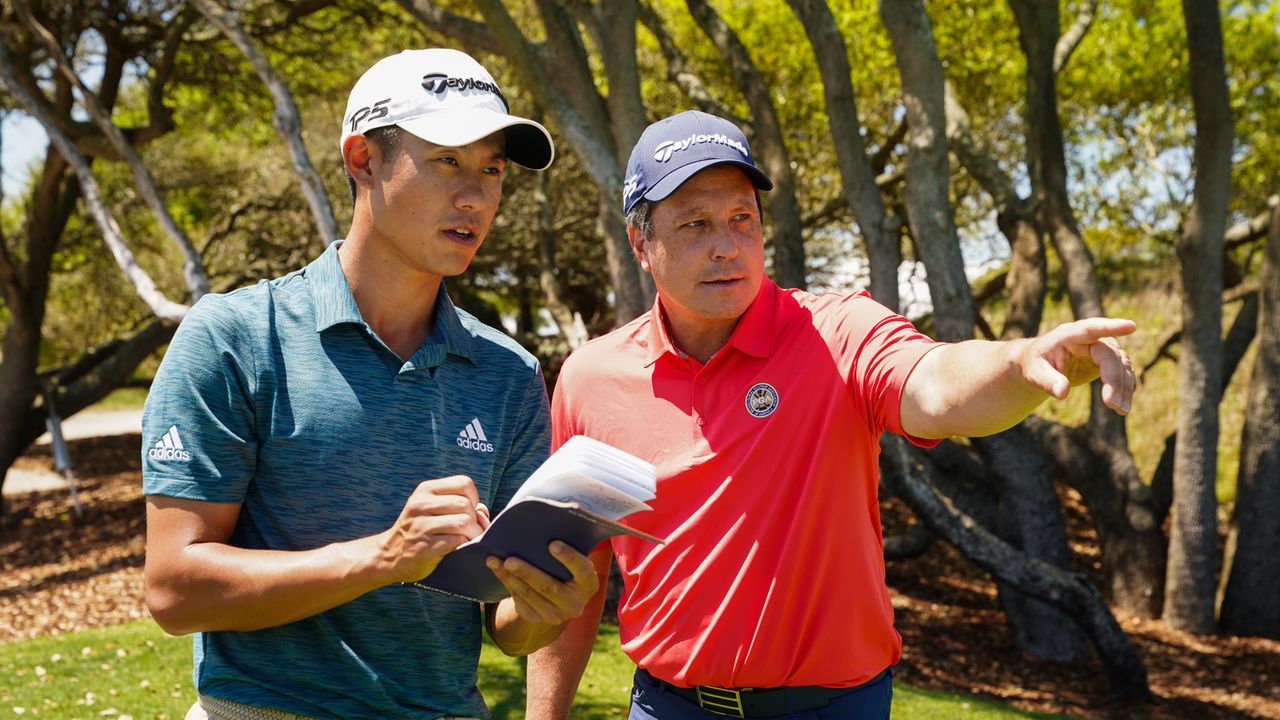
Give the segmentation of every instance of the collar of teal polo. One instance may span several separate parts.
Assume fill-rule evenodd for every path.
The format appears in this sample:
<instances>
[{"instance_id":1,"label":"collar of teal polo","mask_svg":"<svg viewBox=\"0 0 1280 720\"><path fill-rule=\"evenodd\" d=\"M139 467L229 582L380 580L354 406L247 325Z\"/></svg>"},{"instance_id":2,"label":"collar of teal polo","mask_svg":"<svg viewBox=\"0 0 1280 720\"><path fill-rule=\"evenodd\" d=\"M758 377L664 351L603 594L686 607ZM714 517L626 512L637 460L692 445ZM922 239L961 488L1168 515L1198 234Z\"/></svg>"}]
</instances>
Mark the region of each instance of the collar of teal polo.
<instances>
[{"instance_id":1,"label":"collar of teal polo","mask_svg":"<svg viewBox=\"0 0 1280 720\"><path fill-rule=\"evenodd\" d=\"M316 320L316 332L322 332L340 324L357 324L372 334L372 330L364 320L338 259L338 250L343 241L339 240L329 245L320 257L313 261L305 271L312 291ZM442 344L446 353L462 357L474 362L470 333L464 328L442 281L435 306L432 332L410 362L421 365L418 361L432 343ZM427 366L438 365L438 362L427 362Z\"/></svg>"}]
</instances>

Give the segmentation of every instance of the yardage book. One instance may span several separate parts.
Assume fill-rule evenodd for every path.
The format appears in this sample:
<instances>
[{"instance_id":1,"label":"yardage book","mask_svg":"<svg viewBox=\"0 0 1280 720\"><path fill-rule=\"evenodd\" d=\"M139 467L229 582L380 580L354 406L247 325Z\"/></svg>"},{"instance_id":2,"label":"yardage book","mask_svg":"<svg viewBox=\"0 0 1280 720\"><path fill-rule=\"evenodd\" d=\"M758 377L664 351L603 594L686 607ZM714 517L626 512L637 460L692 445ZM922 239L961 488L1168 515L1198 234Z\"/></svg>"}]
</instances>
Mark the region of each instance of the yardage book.
<instances>
[{"instance_id":1,"label":"yardage book","mask_svg":"<svg viewBox=\"0 0 1280 720\"><path fill-rule=\"evenodd\" d=\"M430 575L413 585L473 601L496 602L510 594L484 563L489 556L521 558L564 582L572 575L548 550L549 543L558 539L586 554L606 538L622 534L635 535L657 543L663 540L627 527L616 521L638 511L652 509L645 503L656 496L656 470L652 464L597 440L575 435L554 452L526 481L484 533L445 556Z\"/></svg>"}]
</instances>

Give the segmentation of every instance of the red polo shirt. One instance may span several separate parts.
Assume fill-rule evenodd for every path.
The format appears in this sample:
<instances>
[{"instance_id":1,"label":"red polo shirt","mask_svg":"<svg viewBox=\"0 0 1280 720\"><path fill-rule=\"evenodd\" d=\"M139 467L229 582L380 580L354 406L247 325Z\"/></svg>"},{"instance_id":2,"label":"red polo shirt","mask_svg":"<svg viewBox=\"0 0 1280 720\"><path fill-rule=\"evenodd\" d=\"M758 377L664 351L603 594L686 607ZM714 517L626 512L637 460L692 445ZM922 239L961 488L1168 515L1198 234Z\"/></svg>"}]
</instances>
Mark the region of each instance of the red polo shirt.
<instances>
[{"instance_id":1,"label":"red polo shirt","mask_svg":"<svg viewBox=\"0 0 1280 720\"><path fill-rule=\"evenodd\" d=\"M628 525L667 538L660 546L632 537L614 538L612 546L626 583L618 614L623 649L634 662L657 677L681 686L764 687L811 685L846 687L867 681L899 658L901 645L885 583L877 489L878 438L883 429L900 433L900 394L913 367L936 344L865 294L814 296L798 290L782 290L767 279L725 346L705 365L681 355L668 337L660 306L614 332L591 342L567 359L554 392L553 413L555 446L577 433L597 438L655 463L659 475L654 510L629 517Z\"/></svg>"}]
</instances>

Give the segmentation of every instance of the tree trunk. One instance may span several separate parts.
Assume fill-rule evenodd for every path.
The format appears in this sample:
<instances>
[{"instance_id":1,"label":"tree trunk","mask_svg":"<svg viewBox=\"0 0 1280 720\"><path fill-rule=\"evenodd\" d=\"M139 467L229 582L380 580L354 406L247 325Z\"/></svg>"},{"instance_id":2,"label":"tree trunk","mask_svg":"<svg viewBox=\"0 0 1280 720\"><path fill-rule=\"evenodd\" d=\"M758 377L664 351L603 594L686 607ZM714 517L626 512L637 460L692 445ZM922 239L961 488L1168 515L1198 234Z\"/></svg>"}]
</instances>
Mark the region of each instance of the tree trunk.
<instances>
[{"instance_id":1,"label":"tree trunk","mask_svg":"<svg viewBox=\"0 0 1280 720\"><path fill-rule=\"evenodd\" d=\"M1020 425L1000 434L972 440L999 481L999 498L997 534L1002 540L1031 557L1065 570L1069 568L1071 560L1060 504L1041 454L1028 430ZM1037 659L1055 662L1078 662L1088 658L1087 641L1082 631L1057 607L1017 590L1015 586L1003 584L999 587L1000 599L1019 646Z\"/></svg>"},{"instance_id":2,"label":"tree trunk","mask_svg":"<svg viewBox=\"0 0 1280 720\"><path fill-rule=\"evenodd\" d=\"M885 436L882 440L882 448L900 486L900 497L933 531L958 548L966 557L998 578L1025 593L1054 604L1075 619L1086 630L1099 658L1104 665L1113 690L1125 700L1147 701L1151 699L1146 670L1135 649L1096 590L1082 577L1022 554L984 529L971 518L957 510L946 497L937 492L927 478L927 469L917 454L909 448L904 440L895 436Z\"/></svg>"},{"instance_id":3,"label":"tree trunk","mask_svg":"<svg viewBox=\"0 0 1280 720\"><path fill-rule=\"evenodd\" d=\"M841 176L843 194L865 241L870 271L870 293L878 302L895 311L900 310L897 273L900 256L897 233L888 233L887 214L865 149L845 41L825 0L787 0L790 6L802 23L815 54L823 83L828 122Z\"/></svg>"},{"instance_id":4,"label":"tree trunk","mask_svg":"<svg viewBox=\"0 0 1280 720\"><path fill-rule=\"evenodd\" d=\"M1233 518L1223 575L1226 579L1219 620L1223 629L1235 633L1280 638L1280 511L1280 205L1273 209L1268 244L1261 269L1258 327L1258 346L1250 381Z\"/></svg>"},{"instance_id":5,"label":"tree trunk","mask_svg":"<svg viewBox=\"0 0 1280 720\"><path fill-rule=\"evenodd\" d=\"M762 168L774 183L774 188L764 196L769 210L766 219L771 229L770 241L773 247L773 278L783 288L806 288L805 252L798 205L795 194L795 178L786 149L781 126L769 90L756 66L738 37L706 0L687 0L687 5L695 21L723 56L737 85L743 92L755 123L754 152Z\"/></svg>"},{"instance_id":6,"label":"tree trunk","mask_svg":"<svg viewBox=\"0 0 1280 720\"><path fill-rule=\"evenodd\" d=\"M1257 334L1259 327L1259 291L1247 292L1241 299L1241 307L1235 317L1223 343L1223 370L1219 386L1220 398L1225 392L1244 357ZM1152 477L1150 485L1155 504L1158 522L1163 522L1172 507L1173 495L1173 470L1177 444L1177 434L1176 430L1165 439L1165 447ZM1175 337L1182 337L1179 331Z\"/></svg>"},{"instance_id":7,"label":"tree trunk","mask_svg":"<svg viewBox=\"0 0 1280 720\"><path fill-rule=\"evenodd\" d=\"M904 193L910 223L925 262L934 310L934 324L941 339L956 341L972 338L976 317L953 221L949 196L949 176L946 141L945 78L933 41L929 18L920 2L881 2L880 11L892 40L901 77L910 131L907 185ZM1058 500L1030 435L1019 427L998 435L973 441L984 451L990 469L1000 480L999 528L1001 536L1028 554L1052 565L1068 561L1065 530L1058 515ZM1085 641L1079 629L1057 608L1041 600L1024 596L1006 583L1000 583L1001 600L1021 648L1038 659L1059 661L1080 659L1085 653Z\"/></svg>"},{"instance_id":8,"label":"tree trunk","mask_svg":"<svg viewBox=\"0 0 1280 720\"><path fill-rule=\"evenodd\" d=\"M1028 168L1041 226L1048 232L1066 271L1068 293L1074 314L1078 318L1103 315L1100 289L1098 285L1095 261L1080 232L1071 208L1067 187L1067 171L1061 125L1057 112L1055 66L1054 60L1060 33L1058 0L1009 0L1020 28L1019 38L1027 63L1026 123Z\"/></svg>"},{"instance_id":9,"label":"tree trunk","mask_svg":"<svg viewBox=\"0 0 1280 720\"><path fill-rule=\"evenodd\" d=\"M269 91L274 104L273 123L289 151L295 175L310 207L317 230L316 241L321 250L339 237L340 233L323 182L311 162L301 135L301 117L293 96L284 80L241 26L234 12L225 8L215 0L193 0L192 4L240 50Z\"/></svg>"},{"instance_id":10,"label":"tree trunk","mask_svg":"<svg viewBox=\"0 0 1280 720\"><path fill-rule=\"evenodd\" d=\"M927 280L934 311L934 323L939 339L949 341L973 338L974 311L952 215L949 192L949 163L947 155L944 73L933 40L931 25L921 0L881 0L880 14L889 33L900 76L909 129L906 185L904 191L909 224L927 270Z\"/></svg>"},{"instance_id":11,"label":"tree trunk","mask_svg":"<svg viewBox=\"0 0 1280 720\"><path fill-rule=\"evenodd\" d=\"M588 341L588 333L581 315L572 309L565 300L561 284L556 274L556 241L549 189L549 175L544 171L535 178L535 200L538 210L536 230L539 241L539 282L544 294L545 304L561 335L566 341L571 351L576 350Z\"/></svg>"},{"instance_id":12,"label":"tree trunk","mask_svg":"<svg viewBox=\"0 0 1280 720\"><path fill-rule=\"evenodd\" d=\"M1214 630L1217 551L1216 495L1218 416L1223 355L1221 341L1223 244L1230 187L1232 132L1218 5L1215 0L1184 0L1183 5L1188 42L1192 98L1196 120L1194 198L1177 248L1181 265L1183 329L1179 376L1178 440L1174 463L1174 494L1165 603L1165 621L1174 628L1202 634Z\"/></svg>"},{"instance_id":13,"label":"tree trunk","mask_svg":"<svg viewBox=\"0 0 1280 720\"><path fill-rule=\"evenodd\" d=\"M41 342L41 333L49 284L49 275L54 251L80 195L80 187L74 175L68 175L69 165L51 145L47 150L42 172L34 186L28 212L25 262L19 265L4 252L4 297L9 317L0 351L0 488L8 469L34 438L25 438L24 427L28 412L41 392L37 372Z\"/></svg>"},{"instance_id":14,"label":"tree trunk","mask_svg":"<svg viewBox=\"0 0 1280 720\"><path fill-rule=\"evenodd\" d=\"M56 39L32 15L25 1L17 1L13 4L26 25L43 45L60 72L79 92L81 106L87 110L111 146L130 168L138 192L155 216L159 225L184 255L184 273L192 301L197 300L209 290L209 280L199 254L190 240L177 224L160 196L153 179L135 150L112 120L108 108L103 105L98 96L81 81ZM62 134L50 122L46 122L46 131L76 169L85 192L85 200L96 206L94 199L98 194L95 183L86 180L83 174L88 165L66 153L79 154L68 137L58 141L53 136ZM108 53L116 52L121 39L114 37L114 42L108 41ZM94 207L94 213L100 224L105 223L98 208ZM112 245L118 261L122 258L117 248ZM114 86L109 95L114 98L115 90ZM111 234L104 224L104 233Z\"/></svg>"},{"instance_id":15,"label":"tree trunk","mask_svg":"<svg viewBox=\"0 0 1280 720\"><path fill-rule=\"evenodd\" d=\"M1071 428L1033 416L1024 422L1037 437L1054 476L1078 490L1088 508L1101 550L1101 564L1107 598L1116 606L1141 617L1158 617L1163 597L1163 574L1166 556L1165 538L1151 506L1151 493L1132 465L1132 457L1100 439L1087 427Z\"/></svg>"},{"instance_id":16,"label":"tree trunk","mask_svg":"<svg viewBox=\"0 0 1280 720\"><path fill-rule=\"evenodd\" d=\"M949 82L945 84L946 132L948 144L961 164L991 197L997 213L997 225L1009 241L1011 250L1010 267L1006 280L1009 307L1001 337L1007 339L1036 336L1042 317L1046 282L1046 264L1040 228L1036 225L1029 201L1018 195L1011 177L1001 169L996 158L978 147L972 136L969 117Z\"/></svg>"},{"instance_id":17,"label":"tree trunk","mask_svg":"<svg viewBox=\"0 0 1280 720\"><path fill-rule=\"evenodd\" d=\"M156 286L153 280L138 263L114 218L112 217L90 168L89 160L84 156L39 103L26 90L14 73L7 48L0 44L0 81L25 110L39 121L48 135L51 144L73 168L78 178L86 202L115 260L138 294L157 316L179 322L189 307L170 300Z\"/></svg>"},{"instance_id":18,"label":"tree trunk","mask_svg":"<svg viewBox=\"0 0 1280 720\"><path fill-rule=\"evenodd\" d=\"M547 33L547 45L537 48L529 42L502 3L497 0L478 0L474 4L486 21L480 24L411 0L399 0L400 4L428 27L449 36L466 37L505 56L525 87L535 94L538 105L550 112L561 134L579 156L582 166L596 184L600 198L613 204L612 216L601 218L611 283L614 289L616 325L620 325L648 310L650 296L640 270L633 260L619 210L624 169L618 159L619 151L614 142L604 101L600 98L589 69L581 67L586 55L580 52L580 38L576 40L576 26L560 8L545 2L539 3Z\"/></svg>"},{"instance_id":19,"label":"tree trunk","mask_svg":"<svg viewBox=\"0 0 1280 720\"><path fill-rule=\"evenodd\" d=\"M1035 214L1035 224L1049 235L1065 271L1068 296L1075 318L1102 316L1104 312L1094 257L1082 237L1070 203L1063 135L1056 102L1056 71L1066 60L1072 40L1061 38L1058 0L1009 0L1019 28L1019 40L1026 59L1026 109L1027 163ZM1086 495L1094 518L1101 518L1123 508L1105 533L1099 519L1099 540L1118 544L1111 552L1104 548L1103 555L1123 565L1104 569L1111 581L1112 600L1127 611L1147 617L1159 612L1159 588L1163 581L1164 567L1151 565L1165 555L1150 547L1150 496L1140 482L1140 474L1128 448L1126 423L1100 401L1100 382L1092 384L1088 446L1098 448L1097 464L1106 474L1088 479L1076 474L1076 480L1092 487ZM1134 556L1121 548L1145 548Z\"/></svg>"}]
</instances>

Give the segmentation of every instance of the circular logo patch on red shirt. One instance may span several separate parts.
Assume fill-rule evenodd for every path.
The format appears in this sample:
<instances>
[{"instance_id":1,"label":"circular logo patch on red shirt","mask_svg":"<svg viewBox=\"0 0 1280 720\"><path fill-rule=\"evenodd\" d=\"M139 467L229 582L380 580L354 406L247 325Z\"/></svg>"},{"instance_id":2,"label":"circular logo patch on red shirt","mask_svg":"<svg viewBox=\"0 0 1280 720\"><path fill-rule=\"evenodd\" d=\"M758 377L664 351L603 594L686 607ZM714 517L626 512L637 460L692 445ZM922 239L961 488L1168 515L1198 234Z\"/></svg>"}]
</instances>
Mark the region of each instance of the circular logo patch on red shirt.
<instances>
[{"instance_id":1,"label":"circular logo patch on red shirt","mask_svg":"<svg viewBox=\"0 0 1280 720\"><path fill-rule=\"evenodd\" d=\"M772 414L777 408L779 404L779 395L775 388L767 383L757 383L750 388L745 398L745 405L748 412L754 417L762 418Z\"/></svg>"}]
</instances>

